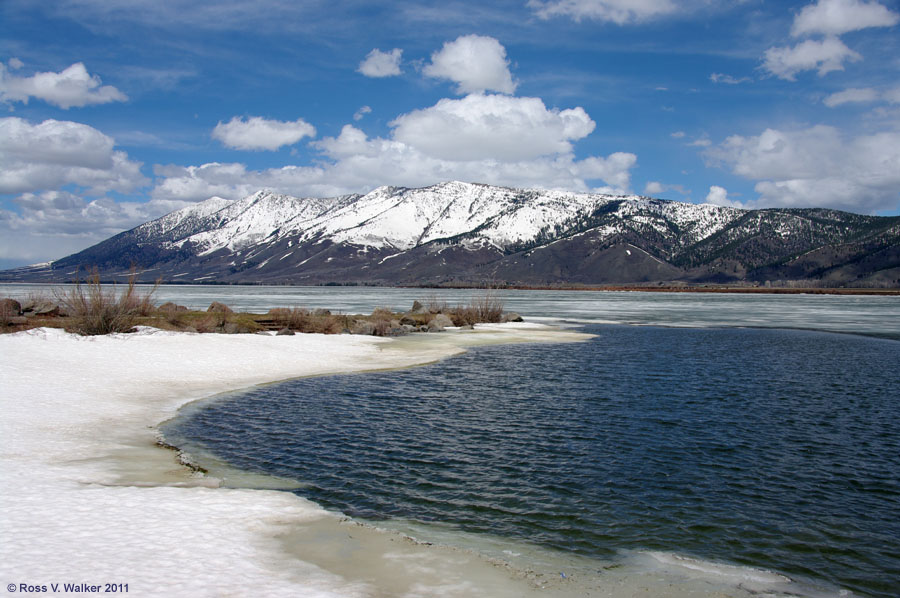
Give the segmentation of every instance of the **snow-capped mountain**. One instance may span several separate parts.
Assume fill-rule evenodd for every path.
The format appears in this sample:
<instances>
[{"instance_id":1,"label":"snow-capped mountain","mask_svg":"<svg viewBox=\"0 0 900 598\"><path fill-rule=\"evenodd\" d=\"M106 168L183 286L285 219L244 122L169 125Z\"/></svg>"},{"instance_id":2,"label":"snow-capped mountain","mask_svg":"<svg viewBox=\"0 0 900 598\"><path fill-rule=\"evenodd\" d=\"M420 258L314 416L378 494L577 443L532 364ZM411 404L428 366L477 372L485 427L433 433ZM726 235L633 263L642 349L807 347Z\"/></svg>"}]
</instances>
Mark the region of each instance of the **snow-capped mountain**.
<instances>
[{"instance_id":1,"label":"snow-capped mountain","mask_svg":"<svg viewBox=\"0 0 900 598\"><path fill-rule=\"evenodd\" d=\"M108 279L138 267L143 278L177 282L231 282L425 284L481 283L540 284L571 283L638 283L670 281L724 282L743 281L811 280L827 284L900 285L900 218L878 218L820 209L752 211L631 196L516 189L450 181L422 189L383 187L366 194L324 198L296 198L262 190L236 202L215 197L139 226L81 252L46 265L1 273L4 280L62 280L95 267Z\"/></svg>"}]
</instances>

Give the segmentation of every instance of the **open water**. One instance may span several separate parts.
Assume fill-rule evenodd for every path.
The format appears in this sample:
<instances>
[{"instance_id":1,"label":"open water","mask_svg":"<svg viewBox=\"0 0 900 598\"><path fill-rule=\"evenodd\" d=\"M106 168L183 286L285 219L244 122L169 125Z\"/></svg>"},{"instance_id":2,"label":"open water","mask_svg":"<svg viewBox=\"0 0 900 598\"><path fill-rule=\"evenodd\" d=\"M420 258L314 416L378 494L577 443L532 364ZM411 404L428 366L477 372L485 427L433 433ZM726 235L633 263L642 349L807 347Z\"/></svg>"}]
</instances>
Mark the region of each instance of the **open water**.
<instances>
[{"instance_id":1,"label":"open water","mask_svg":"<svg viewBox=\"0 0 900 598\"><path fill-rule=\"evenodd\" d=\"M541 295L521 312L574 319L596 337L582 344L487 346L435 365L403 371L304 379L258 388L190 410L165 432L243 469L298 480L298 494L356 518L378 522L398 521L473 534L517 539L553 550L609 560L634 551L657 551L778 572L813 586L865 596L898 596L900 585L900 352L896 298L793 296L723 296L619 294L593 306L575 292L560 303ZM639 325L589 323L610 320Z\"/></svg>"}]
</instances>

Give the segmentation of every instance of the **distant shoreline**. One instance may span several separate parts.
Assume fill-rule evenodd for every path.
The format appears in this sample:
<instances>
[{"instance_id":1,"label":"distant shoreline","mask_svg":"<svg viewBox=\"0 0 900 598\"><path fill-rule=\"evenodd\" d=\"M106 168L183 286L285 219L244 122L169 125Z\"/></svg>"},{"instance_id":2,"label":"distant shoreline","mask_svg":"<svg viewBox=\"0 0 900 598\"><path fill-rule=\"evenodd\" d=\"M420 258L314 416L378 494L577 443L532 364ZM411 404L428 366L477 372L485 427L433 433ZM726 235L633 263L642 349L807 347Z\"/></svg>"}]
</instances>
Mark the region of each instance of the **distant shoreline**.
<instances>
[{"instance_id":1,"label":"distant shoreline","mask_svg":"<svg viewBox=\"0 0 900 598\"><path fill-rule=\"evenodd\" d=\"M342 284L300 284L242 283L206 281L201 282L164 281L160 285L171 286L195 286L208 287L223 286L252 287L342 287L422 289L435 291L448 290L472 289L548 291L586 291L668 293L703 293L792 295L801 294L864 296L870 295L887 296L900 296L900 288L846 288L800 287L796 288L772 287L712 286L711 285L697 286L668 285L669 286L581 284L573 285L527 285L523 284L479 285L472 284L420 285L387 285L350 283ZM38 285L55 286L73 284L72 282L34 282L7 280L0 280L0 288L5 285ZM101 280L102 284L122 283L122 280ZM137 285L153 285L151 281L138 281Z\"/></svg>"}]
</instances>

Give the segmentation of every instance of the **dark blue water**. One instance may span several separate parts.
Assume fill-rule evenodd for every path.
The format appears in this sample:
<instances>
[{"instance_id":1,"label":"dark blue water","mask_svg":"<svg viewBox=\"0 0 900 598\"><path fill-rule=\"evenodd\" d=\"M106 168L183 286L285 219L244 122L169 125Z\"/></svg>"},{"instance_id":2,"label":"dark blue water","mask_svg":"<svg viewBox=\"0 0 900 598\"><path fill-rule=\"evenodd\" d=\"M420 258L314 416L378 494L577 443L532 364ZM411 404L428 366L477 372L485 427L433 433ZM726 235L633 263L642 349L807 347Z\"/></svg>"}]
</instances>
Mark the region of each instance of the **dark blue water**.
<instances>
[{"instance_id":1,"label":"dark blue water","mask_svg":"<svg viewBox=\"0 0 900 598\"><path fill-rule=\"evenodd\" d=\"M849 335L781 330L727 329L672 329L652 327L598 326L586 329L599 336L587 343L483 347L439 364L405 371L296 380L212 403L179 421L167 432L197 442L237 467L292 478L307 484L298 493L325 506L365 519L397 518L448 523L462 530L525 539L548 547L607 558L624 549L662 550L778 571L791 576L828 582L864 595L896 596L900 579L900 342Z\"/></svg>"}]
</instances>

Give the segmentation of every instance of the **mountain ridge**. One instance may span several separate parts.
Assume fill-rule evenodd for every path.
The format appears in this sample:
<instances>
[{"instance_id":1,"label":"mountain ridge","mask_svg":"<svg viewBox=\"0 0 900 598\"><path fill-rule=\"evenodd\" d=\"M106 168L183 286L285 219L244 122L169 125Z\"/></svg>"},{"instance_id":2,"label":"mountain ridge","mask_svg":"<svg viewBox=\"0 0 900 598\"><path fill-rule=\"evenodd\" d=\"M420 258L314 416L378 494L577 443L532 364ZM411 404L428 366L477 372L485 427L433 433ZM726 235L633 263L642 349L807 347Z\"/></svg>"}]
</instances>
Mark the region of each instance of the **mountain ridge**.
<instances>
[{"instance_id":1,"label":"mountain ridge","mask_svg":"<svg viewBox=\"0 0 900 598\"><path fill-rule=\"evenodd\" d=\"M423 188L381 187L368 193L324 198L298 198L262 189L238 201L214 197L155 219L74 254L46 264L0 272L0 281L65 281L95 267L104 278L116 278L137 267L142 281L160 278L166 282L423 285L492 283L522 285L591 284L718 284L900 287L900 217L867 216L819 208L749 210L636 196L523 189L451 181Z\"/></svg>"}]
</instances>

